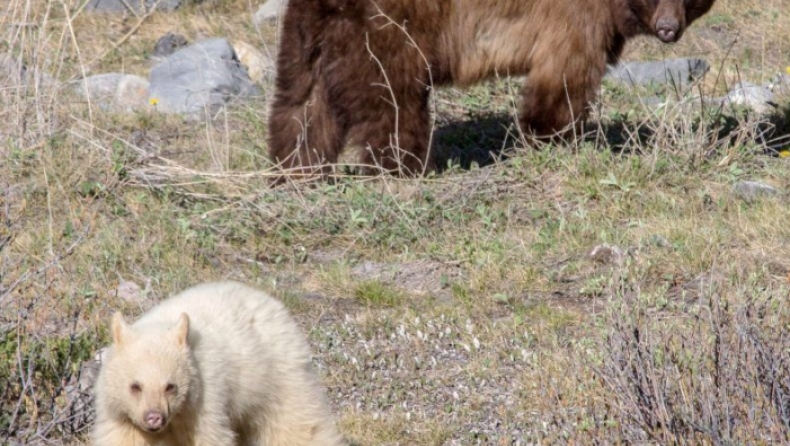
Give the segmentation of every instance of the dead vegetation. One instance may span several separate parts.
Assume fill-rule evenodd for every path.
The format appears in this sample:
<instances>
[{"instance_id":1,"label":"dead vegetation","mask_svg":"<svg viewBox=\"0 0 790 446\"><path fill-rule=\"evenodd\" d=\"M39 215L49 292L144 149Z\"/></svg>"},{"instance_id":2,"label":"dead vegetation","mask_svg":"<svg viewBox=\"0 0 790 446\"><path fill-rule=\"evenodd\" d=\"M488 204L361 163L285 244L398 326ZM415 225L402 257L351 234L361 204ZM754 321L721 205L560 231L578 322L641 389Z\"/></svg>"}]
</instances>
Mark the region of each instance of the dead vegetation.
<instances>
[{"instance_id":1,"label":"dead vegetation","mask_svg":"<svg viewBox=\"0 0 790 446\"><path fill-rule=\"evenodd\" d=\"M264 101L230 107L212 122L188 122L170 115L109 113L51 84L109 70L145 74L150 66L146 56L159 36L171 30L190 37L226 36L271 49L276 37L274 27L256 30L248 18L255 5L238 1L210 2L174 13L124 18L87 15L74 1L10 0L0 16L0 49L27 69L0 73L0 440L12 444L81 444L92 417L84 365L107 340L106 320L118 308L132 318L171 293L203 280L233 278L257 285L285 300L308 334L343 431L358 444L777 444L790 443L790 315L786 298L790 289L789 160L775 155L788 148L788 97L770 122L743 110L705 108L695 94L717 95L742 78L758 83L790 66L790 24L785 1L722 0L673 47L642 40L628 49L629 60L703 55L713 71L690 91L628 90L606 83L589 136L566 146L533 150L511 125L517 80L499 80L467 90L439 91L435 142L446 166L440 174L416 180L356 177L340 167L334 182L269 188L270 173L265 155ZM734 182L753 179L776 186L780 194L747 203L731 193ZM617 261L593 261L587 254L603 242L622 249ZM644 105L639 98L656 94L673 100L658 110Z\"/></svg>"}]
</instances>

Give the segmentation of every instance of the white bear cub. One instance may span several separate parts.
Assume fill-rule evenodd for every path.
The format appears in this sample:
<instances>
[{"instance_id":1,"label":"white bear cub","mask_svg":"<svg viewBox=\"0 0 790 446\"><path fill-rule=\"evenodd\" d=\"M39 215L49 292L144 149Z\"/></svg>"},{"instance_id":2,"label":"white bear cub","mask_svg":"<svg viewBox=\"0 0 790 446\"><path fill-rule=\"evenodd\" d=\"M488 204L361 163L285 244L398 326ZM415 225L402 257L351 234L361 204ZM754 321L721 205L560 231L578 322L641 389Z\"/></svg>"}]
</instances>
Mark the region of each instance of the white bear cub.
<instances>
[{"instance_id":1,"label":"white bear cub","mask_svg":"<svg viewBox=\"0 0 790 446\"><path fill-rule=\"evenodd\" d=\"M113 345L108 349L96 385L97 420L93 430L93 445L99 446L338 446L346 444L334 425L323 390L312 368L309 347L298 326L281 303L263 292L235 282L219 282L198 285L164 301L129 326L119 312L112 319Z\"/></svg>"}]
</instances>

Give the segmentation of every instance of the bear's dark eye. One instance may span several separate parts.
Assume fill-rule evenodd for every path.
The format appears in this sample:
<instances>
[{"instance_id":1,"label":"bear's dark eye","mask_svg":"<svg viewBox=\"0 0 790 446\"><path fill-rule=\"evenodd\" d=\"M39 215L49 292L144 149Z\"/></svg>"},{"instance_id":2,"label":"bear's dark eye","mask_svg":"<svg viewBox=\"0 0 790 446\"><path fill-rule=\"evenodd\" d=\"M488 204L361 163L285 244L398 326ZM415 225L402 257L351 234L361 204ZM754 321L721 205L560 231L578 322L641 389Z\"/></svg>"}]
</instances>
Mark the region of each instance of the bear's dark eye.
<instances>
[{"instance_id":1,"label":"bear's dark eye","mask_svg":"<svg viewBox=\"0 0 790 446\"><path fill-rule=\"evenodd\" d=\"M130 389L132 393L136 394L141 392L142 390L142 388L140 384L135 382L130 385Z\"/></svg>"},{"instance_id":2,"label":"bear's dark eye","mask_svg":"<svg viewBox=\"0 0 790 446\"><path fill-rule=\"evenodd\" d=\"M165 388L165 392L168 394L173 394L176 392L176 388L175 384L169 383L168 383Z\"/></svg>"}]
</instances>

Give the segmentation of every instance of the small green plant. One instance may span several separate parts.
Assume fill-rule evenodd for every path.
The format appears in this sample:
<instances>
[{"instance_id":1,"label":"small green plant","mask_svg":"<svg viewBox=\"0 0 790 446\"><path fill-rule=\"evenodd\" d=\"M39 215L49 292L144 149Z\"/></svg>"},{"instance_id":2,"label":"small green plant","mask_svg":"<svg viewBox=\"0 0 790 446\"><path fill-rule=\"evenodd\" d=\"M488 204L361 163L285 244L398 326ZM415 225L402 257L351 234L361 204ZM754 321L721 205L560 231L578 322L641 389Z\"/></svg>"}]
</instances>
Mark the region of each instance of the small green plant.
<instances>
[{"instance_id":1,"label":"small green plant","mask_svg":"<svg viewBox=\"0 0 790 446\"><path fill-rule=\"evenodd\" d=\"M611 171L606 178L598 181L600 184L615 187L619 189L623 192L630 192L636 184L634 182L630 182L619 179L614 175Z\"/></svg>"},{"instance_id":2,"label":"small green plant","mask_svg":"<svg viewBox=\"0 0 790 446\"><path fill-rule=\"evenodd\" d=\"M101 183L97 181L87 180L80 183L78 189L79 193L84 197L97 197L102 194L105 190L105 186Z\"/></svg>"},{"instance_id":3,"label":"small green plant","mask_svg":"<svg viewBox=\"0 0 790 446\"><path fill-rule=\"evenodd\" d=\"M377 308L390 307L395 307L400 306L403 302L404 298L401 292L377 280L367 280L357 284L353 292L353 296L360 302L368 306Z\"/></svg>"}]
</instances>

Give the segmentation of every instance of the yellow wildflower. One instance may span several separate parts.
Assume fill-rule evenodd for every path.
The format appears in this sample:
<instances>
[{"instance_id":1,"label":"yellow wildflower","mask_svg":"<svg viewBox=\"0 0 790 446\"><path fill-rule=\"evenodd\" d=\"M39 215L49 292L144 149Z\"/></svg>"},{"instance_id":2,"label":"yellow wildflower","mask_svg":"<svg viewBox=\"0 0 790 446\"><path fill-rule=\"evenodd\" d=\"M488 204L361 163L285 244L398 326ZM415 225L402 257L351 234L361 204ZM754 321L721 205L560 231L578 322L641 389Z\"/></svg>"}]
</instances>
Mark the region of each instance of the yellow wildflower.
<instances>
[{"instance_id":1,"label":"yellow wildflower","mask_svg":"<svg viewBox=\"0 0 790 446\"><path fill-rule=\"evenodd\" d=\"M156 98L150 98L149 101L150 105L152 105L154 106L158 104L158 99Z\"/></svg>"},{"instance_id":2,"label":"yellow wildflower","mask_svg":"<svg viewBox=\"0 0 790 446\"><path fill-rule=\"evenodd\" d=\"M779 151L778 156L781 158L786 158L790 157L790 149L787 149Z\"/></svg>"}]
</instances>

